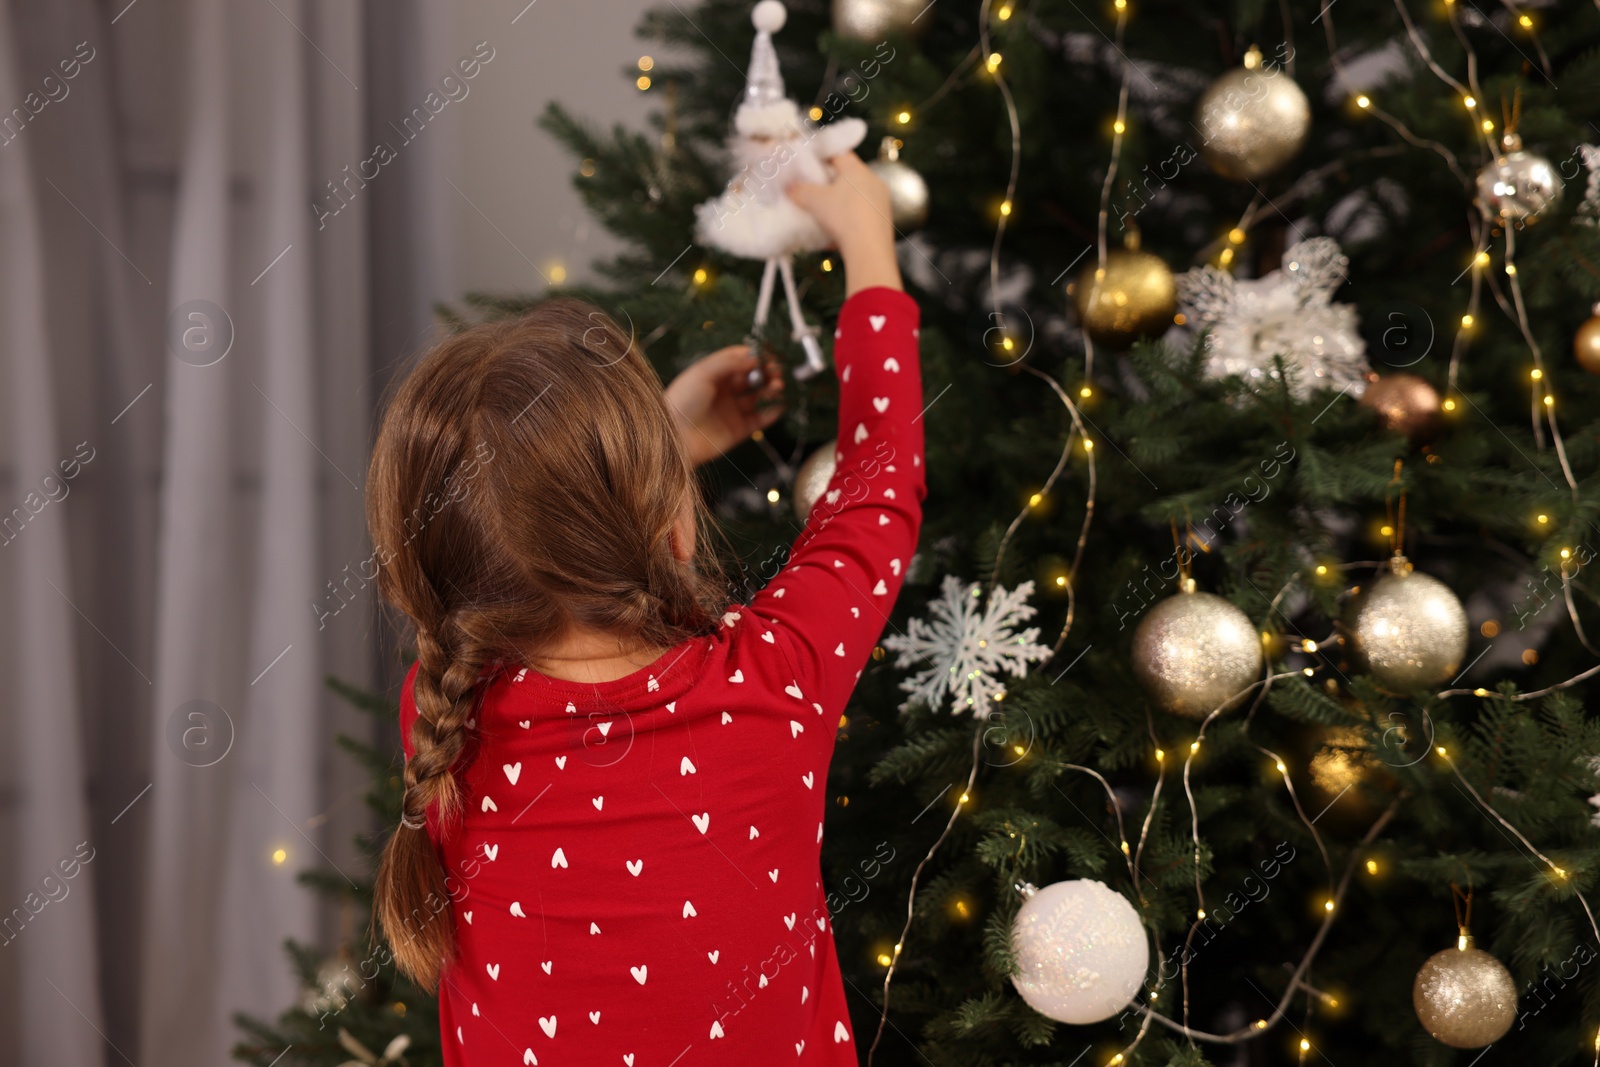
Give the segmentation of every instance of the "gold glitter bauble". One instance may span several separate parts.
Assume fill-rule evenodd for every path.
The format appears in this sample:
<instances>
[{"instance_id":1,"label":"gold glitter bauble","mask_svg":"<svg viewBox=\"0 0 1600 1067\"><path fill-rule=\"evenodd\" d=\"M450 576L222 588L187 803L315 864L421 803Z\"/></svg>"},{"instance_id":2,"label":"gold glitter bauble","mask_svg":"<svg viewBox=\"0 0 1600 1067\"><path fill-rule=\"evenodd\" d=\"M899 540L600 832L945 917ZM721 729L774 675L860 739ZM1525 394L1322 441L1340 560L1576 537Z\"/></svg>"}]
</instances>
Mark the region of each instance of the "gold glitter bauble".
<instances>
[{"instance_id":1,"label":"gold glitter bauble","mask_svg":"<svg viewBox=\"0 0 1600 1067\"><path fill-rule=\"evenodd\" d=\"M929 189L921 175L907 164L899 160L900 143L895 137L885 137L882 143L879 158L871 163L870 167L888 187L893 225L900 231L914 230L926 223L929 207Z\"/></svg>"},{"instance_id":2,"label":"gold glitter bauble","mask_svg":"<svg viewBox=\"0 0 1600 1067\"><path fill-rule=\"evenodd\" d=\"M1363 779L1379 763L1372 754L1370 740L1363 731L1352 728L1339 728L1328 731L1322 745L1309 762L1309 774L1314 784L1330 796L1340 795Z\"/></svg>"},{"instance_id":3,"label":"gold glitter bauble","mask_svg":"<svg viewBox=\"0 0 1600 1067\"><path fill-rule=\"evenodd\" d=\"M1430 440L1438 432L1441 409L1441 396L1430 383L1415 374L1398 372L1379 376L1370 382L1360 400L1361 404L1377 412L1385 427L1404 434L1414 442Z\"/></svg>"},{"instance_id":4,"label":"gold glitter bauble","mask_svg":"<svg viewBox=\"0 0 1600 1067\"><path fill-rule=\"evenodd\" d=\"M1479 196L1489 211L1503 220L1533 222L1560 202L1563 184L1549 160L1530 152L1523 151L1520 137L1514 133L1507 133L1502 140L1503 153L1479 172L1476 185Z\"/></svg>"},{"instance_id":5,"label":"gold glitter bauble","mask_svg":"<svg viewBox=\"0 0 1600 1067\"><path fill-rule=\"evenodd\" d=\"M1109 250L1103 270L1094 262L1083 269L1069 288L1082 329L1096 343L1112 349L1125 349L1139 338L1159 336L1171 326L1177 306L1176 284L1171 269L1158 257L1131 247L1123 250Z\"/></svg>"},{"instance_id":6,"label":"gold glitter bauble","mask_svg":"<svg viewBox=\"0 0 1600 1067\"><path fill-rule=\"evenodd\" d=\"M1580 326L1574 337L1574 354L1580 366L1589 373L1600 375L1600 305L1596 305L1593 316Z\"/></svg>"},{"instance_id":7,"label":"gold glitter bauble","mask_svg":"<svg viewBox=\"0 0 1600 1067\"><path fill-rule=\"evenodd\" d=\"M834 30L844 37L867 43L878 43L890 36L913 36L921 32L932 21L931 17L918 18L930 6L925 0L834 0L832 7L832 19Z\"/></svg>"},{"instance_id":8,"label":"gold glitter bauble","mask_svg":"<svg viewBox=\"0 0 1600 1067\"><path fill-rule=\"evenodd\" d=\"M1349 625L1356 650L1375 679L1384 687L1398 693L1430 688L1450 680L1461 667L1468 641L1468 620L1461 602L1443 582L1417 571L1402 557L1395 557L1389 573L1379 578L1353 601Z\"/></svg>"},{"instance_id":9,"label":"gold glitter bauble","mask_svg":"<svg viewBox=\"0 0 1600 1067\"><path fill-rule=\"evenodd\" d=\"M1434 1038L1447 1045L1462 1049L1479 1048L1495 1042L1507 1033L1516 1017L1517 992L1512 976L1500 961L1490 954L1472 947L1470 938L1463 938L1467 947L1446 949L1429 958L1418 973L1413 986L1414 1007L1423 1026Z\"/></svg>"},{"instance_id":10,"label":"gold glitter bauble","mask_svg":"<svg viewBox=\"0 0 1600 1067\"><path fill-rule=\"evenodd\" d=\"M1193 718L1203 718L1225 703L1231 703L1258 678L1263 660L1260 636L1247 614L1220 596L1187 590L1158 603L1142 619L1133 638L1132 661L1134 673L1153 698L1167 711Z\"/></svg>"},{"instance_id":11,"label":"gold glitter bauble","mask_svg":"<svg viewBox=\"0 0 1600 1067\"><path fill-rule=\"evenodd\" d=\"M836 469L836 446L832 441L815 451L801 464L793 485L794 508L797 516L803 523L807 520L812 509L825 493Z\"/></svg>"},{"instance_id":12,"label":"gold glitter bauble","mask_svg":"<svg viewBox=\"0 0 1600 1067\"><path fill-rule=\"evenodd\" d=\"M1307 138L1311 114L1307 97L1291 76L1262 66L1260 50L1252 48L1245 58L1245 66L1221 75L1204 93L1198 105L1196 123L1203 141L1201 152L1213 169L1223 177L1240 181L1257 179L1279 169L1297 153Z\"/></svg>"}]
</instances>

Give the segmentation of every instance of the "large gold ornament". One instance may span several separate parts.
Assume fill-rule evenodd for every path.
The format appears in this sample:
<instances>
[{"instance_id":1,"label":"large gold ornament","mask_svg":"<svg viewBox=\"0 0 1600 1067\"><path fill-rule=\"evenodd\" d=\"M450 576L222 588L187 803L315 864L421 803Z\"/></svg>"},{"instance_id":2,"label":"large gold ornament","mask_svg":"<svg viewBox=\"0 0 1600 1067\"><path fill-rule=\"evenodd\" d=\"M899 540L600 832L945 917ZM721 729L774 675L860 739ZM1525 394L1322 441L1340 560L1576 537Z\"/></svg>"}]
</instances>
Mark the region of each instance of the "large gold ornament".
<instances>
[{"instance_id":1,"label":"large gold ornament","mask_svg":"<svg viewBox=\"0 0 1600 1067\"><path fill-rule=\"evenodd\" d=\"M925 0L833 0L832 18L834 30L842 36L866 43L878 43L891 36L910 36L920 33L932 20L931 14L920 18L930 5Z\"/></svg>"},{"instance_id":2,"label":"large gold ornament","mask_svg":"<svg viewBox=\"0 0 1600 1067\"><path fill-rule=\"evenodd\" d=\"M1600 303L1594 307L1592 316L1579 327L1574 339L1574 354L1580 366L1589 373L1600 375Z\"/></svg>"},{"instance_id":3,"label":"large gold ornament","mask_svg":"<svg viewBox=\"0 0 1600 1067\"><path fill-rule=\"evenodd\" d=\"M1253 46L1244 58L1244 66L1219 76L1202 96L1197 109L1196 123L1203 141L1201 153L1217 173L1236 181L1254 180L1280 169L1300 150L1308 135L1311 115L1308 98L1290 75L1263 66L1261 52Z\"/></svg>"},{"instance_id":4,"label":"large gold ornament","mask_svg":"<svg viewBox=\"0 0 1600 1067\"><path fill-rule=\"evenodd\" d=\"M1438 433L1441 410L1441 397L1435 388L1420 376L1405 372L1373 376L1359 402L1378 413L1385 427L1404 434L1415 443L1429 440Z\"/></svg>"},{"instance_id":5,"label":"large gold ornament","mask_svg":"<svg viewBox=\"0 0 1600 1067\"><path fill-rule=\"evenodd\" d=\"M802 523L806 522L812 510L825 493L836 469L836 444L830 441L815 451L803 461L795 478L793 489L795 513Z\"/></svg>"},{"instance_id":6,"label":"large gold ornament","mask_svg":"<svg viewBox=\"0 0 1600 1067\"><path fill-rule=\"evenodd\" d=\"M1136 676L1149 693L1165 710L1191 718L1203 718L1225 704L1231 704L1257 679L1263 660L1260 636L1247 615L1222 597L1194 591L1191 579L1180 593L1155 604L1142 619L1133 637L1132 664Z\"/></svg>"},{"instance_id":7,"label":"large gold ornament","mask_svg":"<svg viewBox=\"0 0 1600 1067\"><path fill-rule=\"evenodd\" d=\"M899 160L900 141L893 137L885 137L882 142L879 158L868 165L888 187L893 225L898 231L919 229L927 220L929 205L929 189L921 175L907 164Z\"/></svg>"},{"instance_id":8,"label":"large gold ornament","mask_svg":"<svg viewBox=\"0 0 1600 1067\"><path fill-rule=\"evenodd\" d=\"M1520 135L1509 131L1502 138L1503 153L1481 171L1477 178L1477 193L1487 209L1502 220L1532 222L1559 203L1564 186L1551 163L1543 157L1523 150Z\"/></svg>"},{"instance_id":9,"label":"large gold ornament","mask_svg":"<svg viewBox=\"0 0 1600 1067\"><path fill-rule=\"evenodd\" d=\"M1158 256L1138 250L1138 239L1131 234L1127 249L1108 251L1104 268L1093 262L1084 268L1069 287L1082 330L1096 343L1112 349L1126 349L1138 338L1159 336L1171 326L1177 306L1176 283L1171 270Z\"/></svg>"},{"instance_id":10,"label":"large gold ornament","mask_svg":"<svg viewBox=\"0 0 1600 1067\"><path fill-rule=\"evenodd\" d=\"M1436 1039L1449 1046L1465 1049L1484 1047L1506 1035L1516 1017L1517 992L1513 977L1495 956L1472 947L1472 938L1463 933L1457 948L1446 949L1429 958L1418 973L1413 986L1414 1007L1424 1028Z\"/></svg>"},{"instance_id":11,"label":"large gold ornament","mask_svg":"<svg viewBox=\"0 0 1600 1067\"><path fill-rule=\"evenodd\" d=\"M1443 582L1414 570L1408 560L1397 555L1391 563L1391 572L1379 578L1353 601L1349 626L1355 648L1376 680L1389 691L1405 692L1434 687L1451 679L1461 667L1468 641L1468 620L1461 602Z\"/></svg>"}]
</instances>

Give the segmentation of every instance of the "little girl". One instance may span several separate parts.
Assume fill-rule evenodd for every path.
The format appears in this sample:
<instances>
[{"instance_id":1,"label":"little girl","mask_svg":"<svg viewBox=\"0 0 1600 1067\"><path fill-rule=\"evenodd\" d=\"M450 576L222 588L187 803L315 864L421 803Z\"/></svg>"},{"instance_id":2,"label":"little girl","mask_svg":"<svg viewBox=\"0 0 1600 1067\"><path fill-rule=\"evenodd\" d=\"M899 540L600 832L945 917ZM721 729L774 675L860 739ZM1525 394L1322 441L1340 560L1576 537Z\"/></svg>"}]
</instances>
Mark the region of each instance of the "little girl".
<instances>
[{"instance_id":1,"label":"little girl","mask_svg":"<svg viewBox=\"0 0 1600 1067\"><path fill-rule=\"evenodd\" d=\"M748 605L729 605L698 528L708 522L691 469L773 421L777 386L745 389L758 358L739 347L705 358L663 390L645 358L598 312L572 301L553 301L516 320L473 327L440 344L404 380L385 416L369 470L368 515L384 597L414 623L418 656L401 693L406 792L401 823L386 847L377 883L377 914L400 969L439 994L445 1065L606 1065L610 1067L857 1063L820 872L825 783L839 717L890 612L916 544L924 492L917 306L901 291L885 186L851 153L830 185L795 186L790 193L839 244L848 284L833 347L840 387L837 473L776 578Z\"/></svg>"}]
</instances>

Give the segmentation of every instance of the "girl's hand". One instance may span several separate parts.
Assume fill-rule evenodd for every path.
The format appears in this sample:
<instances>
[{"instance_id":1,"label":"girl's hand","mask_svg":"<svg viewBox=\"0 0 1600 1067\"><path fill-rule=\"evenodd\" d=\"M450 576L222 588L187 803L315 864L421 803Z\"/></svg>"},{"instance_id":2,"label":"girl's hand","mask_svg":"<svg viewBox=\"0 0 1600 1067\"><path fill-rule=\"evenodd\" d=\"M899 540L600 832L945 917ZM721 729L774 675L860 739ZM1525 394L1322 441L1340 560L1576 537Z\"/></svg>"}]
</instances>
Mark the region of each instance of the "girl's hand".
<instances>
[{"instance_id":1,"label":"girl's hand","mask_svg":"<svg viewBox=\"0 0 1600 1067\"><path fill-rule=\"evenodd\" d=\"M665 389L665 398L678 423L687 454L695 466L716 459L757 432L771 426L782 413L783 378L780 367L773 361L766 366L766 384L751 390L747 384L749 372L758 368L758 361L746 345L736 345L719 350L696 361L678 375Z\"/></svg>"},{"instance_id":2,"label":"girl's hand","mask_svg":"<svg viewBox=\"0 0 1600 1067\"><path fill-rule=\"evenodd\" d=\"M837 173L834 181L827 184L794 183L786 190L791 200L811 214L838 247L845 262L847 296L869 287L903 288L897 260L888 189L881 179L852 151L829 160Z\"/></svg>"}]
</instances>

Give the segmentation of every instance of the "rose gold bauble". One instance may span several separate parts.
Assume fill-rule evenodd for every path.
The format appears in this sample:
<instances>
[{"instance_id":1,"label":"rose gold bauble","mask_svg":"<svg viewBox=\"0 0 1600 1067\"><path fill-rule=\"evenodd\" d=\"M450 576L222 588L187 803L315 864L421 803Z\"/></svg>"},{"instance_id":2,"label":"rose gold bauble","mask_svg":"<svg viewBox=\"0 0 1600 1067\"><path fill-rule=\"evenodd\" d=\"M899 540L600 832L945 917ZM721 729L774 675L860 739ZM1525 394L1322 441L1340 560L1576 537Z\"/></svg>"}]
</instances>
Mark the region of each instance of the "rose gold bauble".
<instances>
[{"instance_id":1,"label":"rose gold bauble","mask_svg":"<svg viewBox=\"0 0 1600 1067\"><path fill-rule=\"evenodd\" d=\"M1574 338L1574 353L1577 361L1584 370L1592 374L1600 375L1600 304L1596 304L1592 317L1579 327Z\"/></svg>"},{"instance_id":2,"label":"rose gold bauble","mask_svg":"<svg viewBox=\"0 0 1600 1067\"><path fill-rule=\"evenodd\" d=\"M1442 398L1435 388L1424 379L1414 374L1400 372L1377 376L1370 381L1360 403L1376 412L1386 428L1405 434L1414 442L1426 441L1438 432Z\"/></svg>"}]
</instances>

